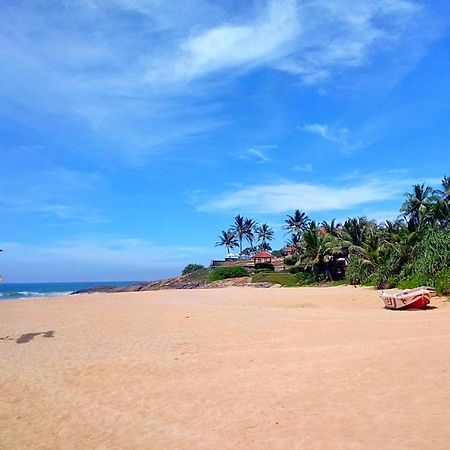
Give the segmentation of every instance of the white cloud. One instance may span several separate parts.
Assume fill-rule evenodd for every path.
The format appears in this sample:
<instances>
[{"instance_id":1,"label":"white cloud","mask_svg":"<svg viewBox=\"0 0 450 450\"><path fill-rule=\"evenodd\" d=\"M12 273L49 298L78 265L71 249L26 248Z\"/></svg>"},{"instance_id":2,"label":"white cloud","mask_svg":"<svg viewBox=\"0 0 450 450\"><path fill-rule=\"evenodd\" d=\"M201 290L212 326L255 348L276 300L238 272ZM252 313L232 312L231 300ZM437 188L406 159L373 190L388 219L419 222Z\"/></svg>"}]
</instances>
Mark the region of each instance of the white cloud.
<instances>
[{"instance_id":1,"label":"white cloud","mask_svg":"<svg viewBox=\"0 0 450 450\"><path fill-rule=\"evenodd\" d=\"M198 205L197 209L201 211L246 211L246 213L267 214L275 214L288 212L298 208L310 212L334 211L339 210L348 210L358 206L395 199L401 199L402 194L410 188L414 181L408 179L373 177L368 176L357 184L320 184L285 182L269 185L255 185L210 197ZM436 184L436 180L426 180L431 184Z\"/></svg>"},{"instance_id":2,"label":"white cloud","mask_svg":"<svg viewBox=\"0 0 450 450\"><path fill-rule=\"evenodd\" d=\"M295 0L280 0L270 2L267 10L253 22L239 25L224 24L188 38L181 46L181 56L172 64L172 74L175 79L193 79L223 69L245 65L264 64L276 58L280 58L289 52L289 43L293 41L299 32L299 25L297 21L297 9Z\"/></svg>"},{"instance_id":3,"label":"white cloud","mask_svg":"<svg viewBox=\"0 0 450 450\"><path fill-rule=\"evenodd\" d=\"M260 162L270 162L271 160L266 154L264 150L268 149L269 148L273 148L273 146L265 146L261 148L252 147L248 149L245 153L243 157L245 159L250 159L255 160L255 159Z\"/></svg>"},{"instance_id":4,"label":"white cloud","mask_svg":"<svg viewBox=\"0 0 450 450\"><path fill-rule=\"evenodd\" d=\"M321 82L342 69L362 66L370 61L374 53L386 50L400 44L404 35L413 28L423 8L416 2L407 0L361 1L357 3L351 0L302 2L291 0L268 1L267 9L250 21L236 20L213 27L189 36L179 46L177 55L165 58L162 65L164 73L153 66L149 71L147 80L161 79L188 80L203 77L216 71L233 68L244 69L266 66L300 76L305 83L313 84Z\"/></svg>"},{"instance_id":5,"label":"white cloud","mask_svg":"<svg viewBox=\"0 0 450 450\"><path fill-rule=\"evenodd\" d=\"M333 127L325 124L313 123L311 124L306 124L298 128L302 131L318 135L323 138L331 142L342 145L348 146L348 142L349 130L346 128L341 128Z\"/></svg>"}]
</instances>

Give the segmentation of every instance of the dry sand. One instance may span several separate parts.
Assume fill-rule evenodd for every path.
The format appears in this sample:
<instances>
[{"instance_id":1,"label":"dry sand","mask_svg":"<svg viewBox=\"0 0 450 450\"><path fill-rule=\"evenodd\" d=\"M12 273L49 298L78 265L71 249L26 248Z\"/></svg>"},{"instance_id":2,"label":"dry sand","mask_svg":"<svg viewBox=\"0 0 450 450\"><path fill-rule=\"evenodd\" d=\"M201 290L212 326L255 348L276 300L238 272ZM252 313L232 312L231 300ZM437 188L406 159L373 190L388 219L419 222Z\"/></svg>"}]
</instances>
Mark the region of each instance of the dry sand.
<instances>
[{"instance_id":1,"label":"dry sand","mask_svg":"<svg viewBox=\"0 0 450 450\"><path fill-rule=\"evenodd\" d=\"M401 312L383 309L377 292L362 288L341 287L331 288L269 289L235 288L208 290L112 294L0 302L0 449L189 449L450 449L450 304L438 299L433 300L436 310Z\"/></svg>"}]
</instances>

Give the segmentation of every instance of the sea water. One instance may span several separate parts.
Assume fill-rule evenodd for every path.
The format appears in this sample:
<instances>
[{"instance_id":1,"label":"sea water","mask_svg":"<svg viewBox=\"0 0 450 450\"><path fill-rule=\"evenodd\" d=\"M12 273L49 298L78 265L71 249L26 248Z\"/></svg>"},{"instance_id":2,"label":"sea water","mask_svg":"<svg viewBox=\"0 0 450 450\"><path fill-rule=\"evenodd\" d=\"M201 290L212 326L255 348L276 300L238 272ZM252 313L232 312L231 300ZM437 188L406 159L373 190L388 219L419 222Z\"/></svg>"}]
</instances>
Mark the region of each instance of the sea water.
<instances>
[{"instance_id":1,"label":"sea water","mask_svg":"<svg viewBox=\"0 0 450 450\"><path fill-rule=\"evenodd\" d=\"M84 289L101 286L123 286L136 283L135 281L109 281L105 282L64 282L42 283L0 283L0 300L9 300L21 298L51 297L54 296L68 295L73 292Z\"/></svg>"}]
</instances>

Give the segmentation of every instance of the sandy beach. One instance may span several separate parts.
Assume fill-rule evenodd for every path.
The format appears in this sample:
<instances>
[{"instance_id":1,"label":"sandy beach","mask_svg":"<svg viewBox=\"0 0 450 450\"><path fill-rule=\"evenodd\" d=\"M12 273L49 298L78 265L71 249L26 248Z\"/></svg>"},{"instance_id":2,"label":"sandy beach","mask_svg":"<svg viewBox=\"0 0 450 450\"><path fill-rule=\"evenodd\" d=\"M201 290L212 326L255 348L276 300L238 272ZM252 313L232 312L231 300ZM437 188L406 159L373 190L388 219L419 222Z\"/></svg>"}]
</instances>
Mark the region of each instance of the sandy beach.
<instances>
[{"instance_id":1,"label":"sandy beach","mask_svg":"<svg viewBox=\"0 0 450 450\"><path fill-rule=\"evenodd\" d=\"M7 449L385 449L449 449L450 443L450 303L433 298L434 309L423 311L391 311L383 309L378 292L366 288L338 287L333 288L266 289L238 288L93 295L0 302L0 449Z\"/></svg>"}]
</instances>

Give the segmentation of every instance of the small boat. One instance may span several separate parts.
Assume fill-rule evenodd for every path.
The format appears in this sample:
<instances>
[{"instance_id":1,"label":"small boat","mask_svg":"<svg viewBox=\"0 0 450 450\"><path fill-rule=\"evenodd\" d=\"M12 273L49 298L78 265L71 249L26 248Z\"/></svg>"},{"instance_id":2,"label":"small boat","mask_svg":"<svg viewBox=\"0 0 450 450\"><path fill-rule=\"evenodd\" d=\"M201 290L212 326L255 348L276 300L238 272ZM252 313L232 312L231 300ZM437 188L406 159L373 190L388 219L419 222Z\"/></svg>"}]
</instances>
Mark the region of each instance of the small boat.
<instances>
[{"instance_id":1,"label":"small boat","mask_svg":"<svg viewBox=\"0 0 450 450\"><path fill-rule=\"evenodd\" d=\"M382 292L380 296L384 303L386 308L391 309L425 309L430 302L430 298L436 296L436 292L432 287L422 286L417 288L406 290L396 294L394 293L386 293Z\"/></svg>"}]
</instances>

